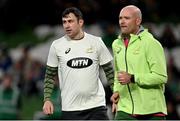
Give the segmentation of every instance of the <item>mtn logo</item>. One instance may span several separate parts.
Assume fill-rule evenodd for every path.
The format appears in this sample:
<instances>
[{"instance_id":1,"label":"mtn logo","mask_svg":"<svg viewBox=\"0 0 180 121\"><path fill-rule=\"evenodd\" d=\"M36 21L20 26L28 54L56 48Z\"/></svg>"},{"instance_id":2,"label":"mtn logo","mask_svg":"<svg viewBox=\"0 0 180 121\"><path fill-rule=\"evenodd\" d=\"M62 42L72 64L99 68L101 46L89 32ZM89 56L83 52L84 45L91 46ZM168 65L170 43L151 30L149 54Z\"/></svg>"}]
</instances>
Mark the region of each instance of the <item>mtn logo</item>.
<instances>
[{"instance_id":1,"label":"mtn logo","mask_svg":"<svg viewBox=\"0 0 180 121\"><path fill-rule=\"evenodd\" d=\"M92 66L93 61L91 59L83 57L78 57L80 58L74 58L70 60L67 62L67 66L68 66L72 68L85 68L90 66L91 64Z\"/></svg>"}]
</instances>

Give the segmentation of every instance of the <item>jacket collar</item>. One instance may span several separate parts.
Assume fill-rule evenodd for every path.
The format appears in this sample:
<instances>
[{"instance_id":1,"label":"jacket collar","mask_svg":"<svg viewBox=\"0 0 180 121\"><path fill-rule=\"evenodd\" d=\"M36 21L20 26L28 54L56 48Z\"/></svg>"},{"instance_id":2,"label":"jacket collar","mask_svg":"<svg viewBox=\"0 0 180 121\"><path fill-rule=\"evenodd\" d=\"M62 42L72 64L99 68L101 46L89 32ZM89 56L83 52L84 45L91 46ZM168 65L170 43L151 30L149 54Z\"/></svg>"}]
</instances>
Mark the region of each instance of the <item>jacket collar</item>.
<instances>
[{"instance_id":1,"label":"jacket collar","mask_svg":"<svg viewBox=\"0 0 180 121\"><path fill-rule=\"evenodd\" d=\"M145 30L143 26L141 25L137 33L135 34L130 34L129 38L131 38L133 36L137 36ZM121 33L118 37L120 39L124 39L124 38Z\"/></svg>"}]
</instances>

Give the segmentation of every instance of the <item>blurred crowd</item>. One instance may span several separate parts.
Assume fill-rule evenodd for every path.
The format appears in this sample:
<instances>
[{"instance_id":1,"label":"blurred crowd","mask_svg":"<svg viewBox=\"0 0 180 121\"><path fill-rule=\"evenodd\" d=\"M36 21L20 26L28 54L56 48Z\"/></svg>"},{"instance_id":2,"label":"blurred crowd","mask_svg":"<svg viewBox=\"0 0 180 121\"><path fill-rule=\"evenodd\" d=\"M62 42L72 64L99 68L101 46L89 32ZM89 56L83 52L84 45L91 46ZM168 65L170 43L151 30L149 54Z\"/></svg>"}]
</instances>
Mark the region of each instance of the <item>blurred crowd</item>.
<instances>
[{"instance_id":1,"label":"blurred crowd","mask_svg":"<svg viewBox=\"0 0 180 121\"><path fill-rule=\"evenodd\" d=\"M114 39L116 39L119 33L118 20L118 16L120 9L126 5L131 4L137 5L142 10L144 26L148 28L162 44L165 50L168 70L168 82L166 85L166 90L165 94L168 108L168 114L167 119L171 120L180 119L180 33L180 24L178 24L179 19L178 16L179 10L176 3L162 0L157 1L155 0L106 0L108 1L100 0L79 0L75 1L67 0L0 0L0 32L5 32L9 34L14 33L22 27L26 25L34 26L33 32L40 38L46 37L49 34L55 34L46 42L35 46L25 43L20 44L17 48L9 48L8 43L0 41L0 119L25 119L21 116L22 112L22 104L30 105L25 102L23 97L30 99L34 96L38 97L38 98L43 96L43 82L45 70L47 54L49 50L50 45L53 40L63 35L63 27L58 25L61 24L61 13L66 7L75 6L81 9L84 15L85 23L86 25L84 29L89 33L96 35L101 36L103 40L111 52L111 45ZM111 92L106 82L103 83L106 91L106 97L108 106L110 109L110 100ZM41 109L36 111L31 119L43 119L47 117L42 114ZM56 95L61 92L55 87L54 98L54 103L58 105L59 97ZM109 116L113 117L112 115L109 109Z\"/></svg>"},{"instance_id":2,"label":"blurred crowd","mask_svg":"<svg viewBox=\"0 0 180 121\"><path fill-rule=\"evenodd\" d=\"M22 50L22 54L21 58L17 61L14 61L10 55L9 56L9 51L7 46L5 44L1 44L0 51L0 79L1 83L0 90L0 119L10 119L8 120L15 119L21 119L22 117L21 118L19 114L21 111L22 107L22 103L26 103L27 102L23 102L22 97L23 95L31 99L32 95L40 96L42 92L38 86L43 86L44 66L39 62L30 58L29 51L30 47L29 46L25 46Z\"/></svg>"}]
</instances>

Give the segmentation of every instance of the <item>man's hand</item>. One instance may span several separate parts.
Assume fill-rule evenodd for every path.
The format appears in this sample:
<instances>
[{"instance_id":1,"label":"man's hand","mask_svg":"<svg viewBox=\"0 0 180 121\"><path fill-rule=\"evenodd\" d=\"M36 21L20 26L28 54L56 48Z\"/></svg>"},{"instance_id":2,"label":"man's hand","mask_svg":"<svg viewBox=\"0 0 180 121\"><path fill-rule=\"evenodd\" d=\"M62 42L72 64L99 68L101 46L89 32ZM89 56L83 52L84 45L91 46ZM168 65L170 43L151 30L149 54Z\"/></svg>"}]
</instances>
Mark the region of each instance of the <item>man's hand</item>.
<instances>
[{"instance_id":1,"label":"man's hand","mask_svg":"<svg viewBox=\"0 0 180 121\"><path fill-rule=\"evenodd\" d=\"M131 74L128 73L123 71L119 71L121 72L118 72L117 79L118 77L119 82L123 85L127 84L131 82Z\"/></svg>"},{"instance_id":2,"label":"man's hand","mask_svg":"<svg viewBox=\"0 0 180 121\"><path fill-rule=\"evenodd\" d=\"M117 110L117 104L113 103L112 104L112 113L115 113Z\"/></svg>"},{"instance_id":3,"label":"man's hand","mask_svg":"<svg viewBox=\"0 0 180 121\"><path fill-rule=\"evenodd\" d=\"M43 106L43 110L44 114L48 115L53 114L54 108L54 107L51 101L47 100L49 101L45 101Z\"/></svg>"},{"instance_id":4,"label":"man's hand","mask_svg":"<svg viewBox=\"0 0 180 121\"><path fill-rule=\"evenodd\" d=\"M119 100L120 96L119 98L119 93L118 92L114 92L112 96L111 95L112 108L112 112L116 112L117 110L117 104Z\"/></svg>"}]
</instances>

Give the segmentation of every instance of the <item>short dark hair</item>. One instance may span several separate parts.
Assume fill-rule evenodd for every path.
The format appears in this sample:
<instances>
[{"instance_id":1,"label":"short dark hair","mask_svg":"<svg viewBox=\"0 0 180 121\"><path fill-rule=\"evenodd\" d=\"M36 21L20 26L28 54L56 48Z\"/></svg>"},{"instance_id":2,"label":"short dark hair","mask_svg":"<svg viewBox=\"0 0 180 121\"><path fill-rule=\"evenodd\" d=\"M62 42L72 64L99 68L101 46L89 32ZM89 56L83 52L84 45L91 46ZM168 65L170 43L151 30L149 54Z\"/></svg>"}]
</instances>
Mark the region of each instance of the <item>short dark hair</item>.
<instances>
[{"instance_id":1,"label":"short dark hair","mask_svg":"<svg viewBox=\"0 0 180 121\"><path fill-rule=\"evenodd\" d=\"M82 13L78 8L74 7L71 7L67 8L63 11L62 16L62 17L66 17L67 14L72 13L76 16L78 20L81 19L83 19L83 14Z\"/></svg>"}]
</instances>

